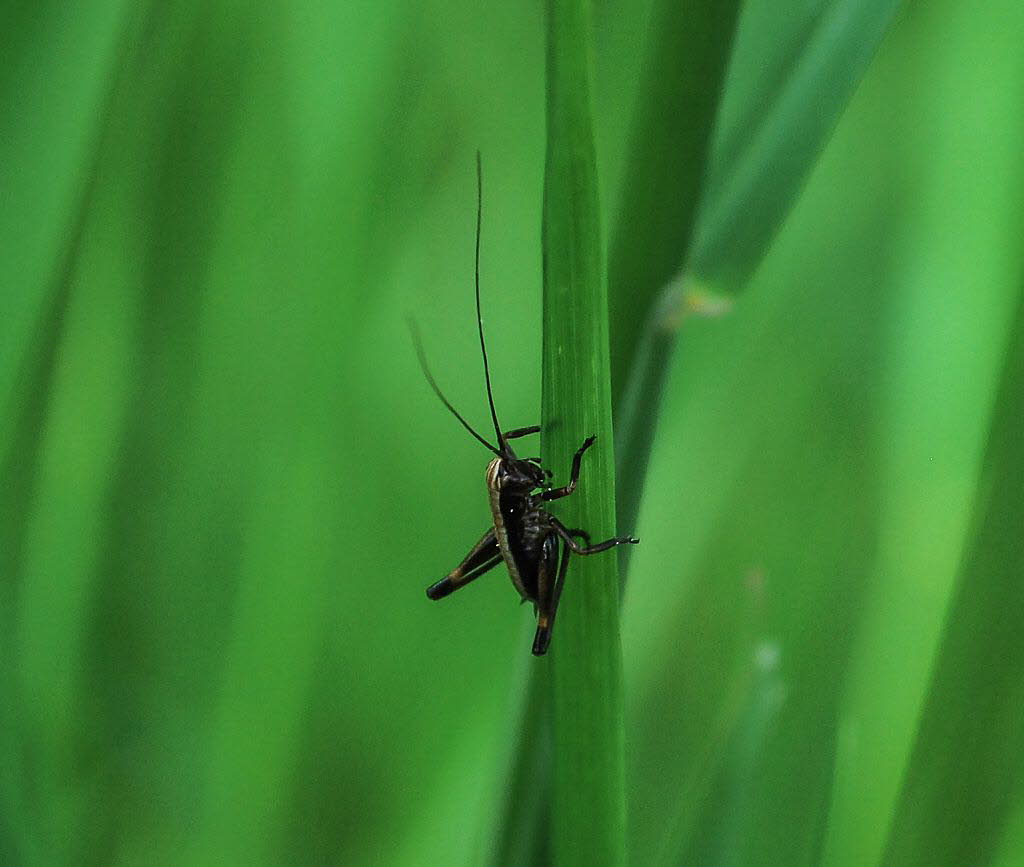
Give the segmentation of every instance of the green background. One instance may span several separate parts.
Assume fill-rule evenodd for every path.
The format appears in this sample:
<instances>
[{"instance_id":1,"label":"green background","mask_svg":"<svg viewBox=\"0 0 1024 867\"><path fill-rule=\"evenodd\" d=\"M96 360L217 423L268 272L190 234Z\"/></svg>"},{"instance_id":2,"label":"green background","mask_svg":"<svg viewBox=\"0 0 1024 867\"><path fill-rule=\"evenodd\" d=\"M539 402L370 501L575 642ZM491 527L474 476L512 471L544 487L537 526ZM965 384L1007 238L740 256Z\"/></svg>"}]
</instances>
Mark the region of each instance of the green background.
<instances>
[{"instance_id":1,"label":"green background","mask_svg":"<svg viewBox=\"0 0 1024 867\"><path fill-rule=\"evenodd\" d=\"M47 3L7 3L0 16L0 863L9 864L491 864L508 815L508 774L517 752L528 675L533 617L498 571L444 603L428 604L422 589L452 568L486 527L485 452L446 414L421 378L402 318L417 317L438 381L474 424L488 426L473 311L474 150L484 153L483 302L499 413L508 428L535 423L540 413L541 193L545 139L543 9L538 3ZM686 319L669 365L639 517L623 612L629 853L634 864L1013 865L1024 862L1024 170L1024 15L1019 4L939 1L900 8L859 84L834 131L806 157L807 184L754 133L747 137L759 178L777 178L784 207L734 206L772 242L751 265L696 274L708 290L735 298L728 315ZM660 109L640 70L660 20L644 1L595 4L595 119L603 204L612 237L631 171L667 159L632 132L635 118ZM845 85L826 79L822 96L783 88L800 77L804 26L831 4L745 7L724 103L752 124L815 112ZM799 127L782 139L784 155L801 142ZM787 62L760 64L767 45ZM611 305L629 308L628 286Z\"/></svg>"}]
</instances>

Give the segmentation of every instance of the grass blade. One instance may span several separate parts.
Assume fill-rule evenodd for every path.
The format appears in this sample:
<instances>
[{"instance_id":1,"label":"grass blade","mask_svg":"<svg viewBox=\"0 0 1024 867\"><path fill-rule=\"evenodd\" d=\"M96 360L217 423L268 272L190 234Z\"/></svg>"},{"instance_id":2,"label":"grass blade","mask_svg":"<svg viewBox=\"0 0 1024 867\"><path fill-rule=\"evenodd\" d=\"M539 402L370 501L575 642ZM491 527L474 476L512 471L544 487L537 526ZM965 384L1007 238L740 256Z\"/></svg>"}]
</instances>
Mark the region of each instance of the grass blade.
<instances>
[{"instance_id":1,"label":"grass blade","mask_svg":"<svg viewBox=\"0 0 1024 867\"><path fill-rule=\"evenodd\" d=\"M549 0L547 19L547 143L543 210L544 304L542 420L544 461L558 473L565 472L578 445L589 434L597 434L599 444L588 454L580 488L554 511L571 527L585 526L597 541L613 535L615 524L606 288L591 107L591 29L589 0ZM617 560L613 555L576 559L568 576L551 655L554 748L553 811L553 852L555 864L625 864L624 754L621 655L618 626Z\"/></svg>"},{"instance_id":2,"label":"grass blade","mask_svg":"<svg viewBox=\"0 0 1024 867\"><path fill-rule=\"evenodd\" d=\"M689 267L699 281L718 291L739 291L759 264L799 194L808 175L869 64L899 4L899 0L834 0L783 16L777 4L766 2L747 3L740 21L735 53L714 146Z\"/></svg>"},{"instance_id":3,"label":"grass blade","mask_svg":"<svg viewBox=\"0 0 1024 867\"><path fill-rule=\"evenodd\" d=\"M1024 446L1020 419L1024 417L1024 298L1022 294L998 397L977 500L972 541L968 545L916 743L895 813L884 865L988 863L995 854L1003 830L1019 797L1024 753L1024 639L1020 627L1024 613L1024 546L1020 543L1024 521ZM958 810L958 821L948 821L951 805L968 805L972 808Z\"/></svg>"},{"instance_id":4,"label":"grass blade","mask_svg":"<svg viewBox=\"0 0 1024 867\"><path fill-rule=\"evenodd\" d=\"M680 269L692 232L707 161L714 119L718 109L739 7L738 0L680 3L673 0L657 0L651 13L647 53L632 124L630 154L609 246L609 290L613 394L617 410L643 325L644 312L653 306L658 293Z\"/></svg>"},{"instance_id":5,"label":"grass blade","mask_svg":"<svg viewBox=\"0 0 1024 867\"><path fill-rule=\"evenodd\" d=\"M876 0L865 4L844 0L834 0L802 15L794 13L780 23L777 6L757 1L745 6L740 21L693 240L684 275L666 280L664 291L650 310L645 330L629 325L639 339L632 352L632 369L616 394L619 413L616 431L620 474L626 486L620 495L618 518L624 528L636 523L664 382L666 360L671 357L676 332L688 313L715 314L728 306L716 296L739 292L759 265L796 200L809 173L867 67L897 7L899 0ZM693 150L684 139L678 146L687 157ZM681 268L687 251L678 249L678 261Z\"/></svg>"}]
</instances>

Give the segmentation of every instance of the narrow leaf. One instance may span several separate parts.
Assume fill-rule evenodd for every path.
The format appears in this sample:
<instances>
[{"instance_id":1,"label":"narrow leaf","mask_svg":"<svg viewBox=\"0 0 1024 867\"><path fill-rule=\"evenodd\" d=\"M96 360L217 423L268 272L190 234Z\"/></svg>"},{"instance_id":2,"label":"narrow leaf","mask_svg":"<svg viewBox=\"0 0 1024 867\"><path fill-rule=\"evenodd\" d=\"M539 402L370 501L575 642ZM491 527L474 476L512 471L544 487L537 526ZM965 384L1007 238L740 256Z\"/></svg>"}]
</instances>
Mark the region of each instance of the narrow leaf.
<instances>
[{"instance_id":1,"label":"narrow leaf","mask_svg":"<svg viewBox=\"0 0 1024 867\"><path fill-rule=\"evenodd\" d=\"M1024 297L1022 293L994 416L975 513L973 541L968 544L922 722L895 813L884 865L988 863L995 855L1004 828L1019 801L1024 763L1024 618L1024 485L1024 443L1020 421L1024 416ZM958 821L947 821L952 812Z\"/></svg>"},{"instance_id":2,"label":"narrow leaf","mask_svg":"<svg viewBox=\"0 0 1024 867\"><path fill-rule=\"evenodd\" d=\"M542 420L544 462L558 474L567 473L573 454L585 437L597 434L597 445L587 453L579 489L553 509L569 527L585 527L597 542L614 534L614 502L606 291L591 103L591 25L589 0L549 0L547 19L547 144L543 209L544 305ZM618 588L615 555L573 558L562 597L550 658L552 680L554 752L553 803L553 855L556 864L616 865L625 863L624 758L621 655L618 621Z\"/></svg>"}]
</instances>

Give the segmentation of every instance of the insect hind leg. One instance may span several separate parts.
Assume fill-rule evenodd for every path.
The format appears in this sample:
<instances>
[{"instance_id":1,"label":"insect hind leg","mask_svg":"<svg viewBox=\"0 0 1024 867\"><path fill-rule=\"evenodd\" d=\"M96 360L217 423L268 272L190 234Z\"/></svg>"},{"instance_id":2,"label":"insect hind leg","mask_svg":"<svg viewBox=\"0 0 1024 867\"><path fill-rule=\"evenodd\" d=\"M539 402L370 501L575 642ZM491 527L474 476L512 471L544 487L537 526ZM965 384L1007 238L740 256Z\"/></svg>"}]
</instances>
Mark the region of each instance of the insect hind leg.
<instances>
[{"instance_id":1,"label":"insect hind leg","mask_svg":"<svg viewBox=\"0 0 1024 867\"><path fill-rule=\"evenodd\" d=\"M427 588L426 595L432 600L439 600L461 588L492 569L502 562L502 557L498 555L475 569L456 576L449 575Z\"/></svg>"},{"instance_id":2,"label":"insect hind leg","mask_svg":"<svg viewBox=\"0 0 1024 867\"><path fill-rule=\"evenodd\" d=\"M599 553L610 549L622 544L638 544L640 540L632 536L615 537L596 544L591 544L587 535L587 546L580 546L573 536L581 532L568 529L557 519L552 516L550 520L553 528L563 539L572 552L581 555L589 555Z\"/></svg>"},{"instance_id":3,"label":"insect hind leg","mask_svg":"<svg viewBox=\"0 0 1024 867\"><path fill-rule=\"evenodd\" d=\"M563 580L568 559L568 549L560 543L557 534L549 531L542 544L542 553L538 567L538 582L537 603L538 623L532 650L534 656L541 656L546 653L549 645L560 592L560 585Z\"/></svg>"},{"instance_id":4,"label":"insect hind leg","mask_svg":"<svg viewBox=\"0 0 1024 867\"><path fill-rule=\"evenodd\" d=\"M482 575L500 563L502 559L495 532L493 527L488 530L457 567L439 581L427 588L426 593L431 600L440 599L454 592Z\"/></svg>"},{"instance_id":5,"label":"insect hind leg","mask_svg":"<svg viewBox=\"0 0 1024 867\"><path fill-rule=\"evenodd\" d=\"M539 610L538 625L532 651L534 655L540 656L546 653L550 644L554 621L564 584L570 557L570 547L564 543L561 547L561 556L557 576L543 610ZM570 535L584 538L589 546L590 536L586 531L579 529L570 529ZM549 538L553 540L556 536L552 533Z\"/></svg>"}]
</instances>

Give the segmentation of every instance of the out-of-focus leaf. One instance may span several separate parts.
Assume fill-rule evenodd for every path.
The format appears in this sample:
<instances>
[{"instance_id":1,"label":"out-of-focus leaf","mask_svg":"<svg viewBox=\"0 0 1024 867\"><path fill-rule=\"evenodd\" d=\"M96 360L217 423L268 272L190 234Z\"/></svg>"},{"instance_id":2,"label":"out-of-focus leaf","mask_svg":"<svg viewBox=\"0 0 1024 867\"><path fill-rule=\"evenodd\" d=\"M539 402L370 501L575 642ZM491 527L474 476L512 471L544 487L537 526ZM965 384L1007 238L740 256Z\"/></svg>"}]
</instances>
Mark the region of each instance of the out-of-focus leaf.
<instances>
[{"instance_id":1,"label":"out-of-focus leaf","mask_svg":"<svg viewBox=\"0 0 1024 867\"><path fill-rule=\"evenodd\" d=\"M630 186L651 196L649 221L657 226L667 219L669 229L654 232L661 242L658 255L648 255L641 235L651 231L638 213L627 212L637 229L621 233L623 272L612 271L612 297L623 310L630 343L616 342L617 407L616 450L620 476L619 519L623 527L635 525L675 333L690 312L721 311L724 302L715 297L741 290L764 257L875 51L899 0L825 0L796 7L757 0L743 5L707 166L691 247L687 247L697 187L689 185L696 179L684 170L675 184L640 173ZM649 158L657 168L665 159L679 160L691 168L704 169L704 140L692 133L680 136L674 157L667 157L665 137L651 134L656 146ZM669 117L650 127L656 132L674 132L687 119L674 116L681 109L671 100L657 107ZM669 283L665 231L680 244L672 268L686 270ZM718 12L712 32L723 42L732 17ZM709 123L711 102L698 102L691 123ZM653 206L676 195L673 209ZM714 50L704 62L715 69ZM648 318L641 334L641 309ZM653 303L660 285L664 290L659 302Z\"/></svg>"},{"instance_id":2,"label":"out-of-focus leaf","mask_svg":"<svg viewBox=\"0 0 1024 867\"><path fill-rule=\"evenodd\" d=\"M883 864L895 867L906 865L956 865L989 863L997 853L1004 826L1020 802L1024 769L1024 565L1024 441L1020 424L1024 416L1024 291L1022 295L998 396L974 513L974 523L943 635L932 683L895 813Z\"/></svg>"},{"instance_id":3,"label":"out-of-focus leaf","mask_svg":"<svg viewBox=\"0 0 1024 867\"><path fill-rule=\"evenodd\" d=\"M945 607L941 574L954 563L976 469L975 457L1005 334L1007 281L1018 278L1020 251L1006 240L1020 235L1019 165L1012 91L994 89L995 82L1021 80L1005 66L1015 54L1012 32L993 43L998 15L969 31L946 7L911 14L888 43L753 286L732 315L716 322L693 319L680 349L665 417L674 420L659 446L642 531L657 542L637 550L624 621L632 765L633 849L643 861L675 785L683 827L696 828L690 848L673 854L690 863L877 864L863 841L887 827L892 752L907 743L904 704L913 704L932 651L926 644ZM717 731L735 674L730 667L742 632L735 627L744 559L763 566L762 591L775 614L765 624L764 639L778 650L778 670L786 695L752 775L734 778L697 803L685 803L686 786L706 765L702 751ZM970 35L964 55L988 43L994 60L960 89L920 90L941 68L960 78L964 64L945 65L946 44L957 33ZM908 602L876 637L869 609L895 599ZM966 116L997 134L979 138L959 120ZM728 823L729 808L747 797L743 821ZM722 769L737 767L732 744L717 759ZM866 640L875 647L875 665L863 660ZM673 733L657 743L655 730ZM888 146L897 128L900 146Z\"/></svg>"},{"instance_id":4,"label":"out-of-focus leaf","mask_svg":"<svg viewBox=\"0 0 1024 867\"><path fill-rule=\"evenodd\" d=\"M1007 239L1020 237L1024 124L1017 108L1022 98L1024 6L1004 0L982 14L953 0L907 8L880 57L861 105L876 106L860 123L863 137L848 152L863 167L869 154L875 169L848 175L848 184L864 184L875 202L893 202L898 217L889 222L875 247L865 250L864 263L885 248L892 249L891 307L887 307L886 376L878 382L878 431L884 439L877 556L867 586L857 641L848 670L824 863L830 867L852 867L879 862L941 642L968 525L1022 264L1022 248ZM838 206L833 221L849 221L848 210Z\"/></svg>"},{"instance_id":5,"label":"out-of-focus leaf","mask_svg":"<svg viewBox=\"0 0 1024 867\"><path fill-rule=\"evenodd\" d=\"M717 293L740 291L763 258L772 240L786 218L809 173L863 75L901 0L826 0L788 5L759 0L744 4L715 137L692 250L687 267L699 284Z\"/></svg>"},{"instance_id":6,"label":"out-of-focus leaf","mask_svg":"<svg viewBox=\"0 0 1024 867\"><path fill-rule=\"evenodd\" d=\"M684 251L688 248L706 169L710 141L735 30L739 0L698 0L694 2L655 0L651 10L640 82L637 90L627 160L609 246L608 269L612 383L614 400L621 399L645 318L659 292L679 269Z\"/></svg>"}]
</instances>

